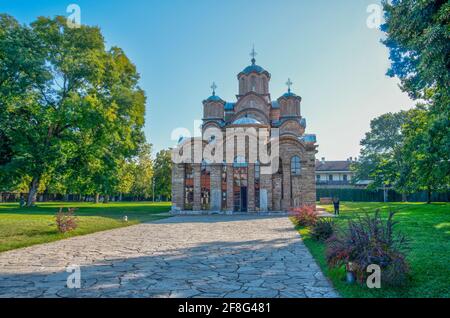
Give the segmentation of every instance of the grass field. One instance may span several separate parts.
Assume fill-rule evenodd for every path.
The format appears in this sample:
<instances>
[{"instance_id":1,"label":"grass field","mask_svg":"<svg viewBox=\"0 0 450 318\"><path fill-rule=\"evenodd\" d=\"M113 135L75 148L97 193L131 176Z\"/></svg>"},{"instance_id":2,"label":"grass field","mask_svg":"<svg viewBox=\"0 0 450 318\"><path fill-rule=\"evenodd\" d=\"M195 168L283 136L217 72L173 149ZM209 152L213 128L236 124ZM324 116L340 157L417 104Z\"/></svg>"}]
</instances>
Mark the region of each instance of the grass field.
<instances>
[{"instance_id":1,"label":"grass field","mask_svg":"<svg viewBox=\"0 0 450 318\"><path fill-rule=\"evenodd\" d=\"M165 217L156 214L168 212L170 208L170 203L126 202L103 204L82 203L72 202L56 202L54 203L39 203L37 207L31 208L19 208L18 203L8 204L0 204L0 252L27 246L54 241L70 237L92 233L105 230L127 226L159 219ZM55 215L60 207L73 207L78 209L75 213L78 220L78 228L70 233L64 234L58 233L55 223ZM125 215L129 218L127 223L122 220Z\"/></svg>"},{"instance_id":2,"label":"grass field","mask_svg":"<svg viewBox=\"0 0 450 318\"><path fill-rule=\"evenodd\" d=\"M410 280L407 286L400 288L384 288L382 283L382 289L370 289L356 285L348 285L344 280L345 274L344 269L329 269L326 264L325 257L325 244L312 240L308 228L300 228L299 231L305 243L326 275L331 281L340 294L345 297L450 297L450 204L438 203L429 205L421 203L341 203L341 215L336 220L338 227L346 226L348 220L364 213L364 211L372 212L376 209L380 209L385 218L390 208L398 212L394 219L400 222L395 228L410 239L410 249L406 256L410 266ZM328 211L333 211L332 206L325 206Z\"/></svg>"}]
</instances>

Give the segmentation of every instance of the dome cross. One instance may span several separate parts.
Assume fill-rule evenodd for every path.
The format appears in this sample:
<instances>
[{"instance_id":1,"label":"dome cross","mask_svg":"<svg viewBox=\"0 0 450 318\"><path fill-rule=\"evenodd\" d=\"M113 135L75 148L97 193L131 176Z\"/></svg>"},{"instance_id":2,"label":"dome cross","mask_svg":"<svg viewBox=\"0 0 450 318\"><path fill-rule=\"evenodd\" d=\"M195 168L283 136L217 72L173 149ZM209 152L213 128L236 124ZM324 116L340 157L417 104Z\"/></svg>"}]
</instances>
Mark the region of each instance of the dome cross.
<instances>
[{"instance_id":1,"label":"dome cross","mask_svg":"<svg viewBox=\"0 0 450 318\"><path fill-rule=\"evenodd\" d=\"M212 95L215 96L215 93L217 92L215 92L217 88L217 86L215 82L213 82L210 88L212 89Z\"/></svg>"},{"instance_id":2,"label":"dome cross","mask_svg":"<svg viewBox=\"0 0 450 318\"><path fill-rule=\"evenodd\" d=\"M288 91L290 94L291 90L291 86L293 85L293 83L290 79L289 77L288 80L286 83L286 84L288 87Z\"/></svg>"},{"instance_id":3,"label":"dome cross","mask_svg":"<svg viewBox=\"0 0 450 318\"><path fill-rule=\"evenodd\" d=\"M256 61L255 58L257 56L257 52L255 51L255 47L254 44L251 52L250 55L252 58L252 64L255 64Z\"/></svg>"}]
</instances>

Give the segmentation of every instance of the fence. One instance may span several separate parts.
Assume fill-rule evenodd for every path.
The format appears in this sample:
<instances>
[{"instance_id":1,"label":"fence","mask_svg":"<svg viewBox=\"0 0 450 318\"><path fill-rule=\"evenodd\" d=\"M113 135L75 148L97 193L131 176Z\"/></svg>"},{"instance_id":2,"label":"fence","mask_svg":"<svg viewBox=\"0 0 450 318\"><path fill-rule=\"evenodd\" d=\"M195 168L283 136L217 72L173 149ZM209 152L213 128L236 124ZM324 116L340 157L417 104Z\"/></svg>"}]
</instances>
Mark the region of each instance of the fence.
<instances>
[{"instance_id":1,"label":"fence","mask_svg":"<svg viewBox=\"0 0 450 318\"><path fill-rule=\"evenodd\" d=\"M383 189L374 190L360 189L317 189L316 193L317 201L324 197L338 197L342 201L367 202L384 202L384 193ZM427 202L427 193L426 191L410 194L405 196L393 190L388 190L388 202L401 202L405 199L409 202ZM450 202L450 192L445 193L432 193L431 198L433 202Z\"/></svg>"},{"instance_id":2,"label":"fence","mask_svg":"<svg viewBox=\"0 0 450 318\"><path fill-rule=\"evenodd\" d=\"M37 194L37 202L50 202L54 201L75 202L95 202L95 196L89 195L69 194L65 195L59 194L51 194L46 193L42 194ZM0 203L17 202L21 201L20 200L21 195L26 199L29 193L20 193L0 192ZM113 202L118 201L152 201L153 197L152 196L148 197L142 196L116 195L109 197L109 201ZM170 199L163 196L157 195L155 197L155 201L166 201ZM104 201L104 196L100 196L100 202Z\"/></svg>"}]
</instances>

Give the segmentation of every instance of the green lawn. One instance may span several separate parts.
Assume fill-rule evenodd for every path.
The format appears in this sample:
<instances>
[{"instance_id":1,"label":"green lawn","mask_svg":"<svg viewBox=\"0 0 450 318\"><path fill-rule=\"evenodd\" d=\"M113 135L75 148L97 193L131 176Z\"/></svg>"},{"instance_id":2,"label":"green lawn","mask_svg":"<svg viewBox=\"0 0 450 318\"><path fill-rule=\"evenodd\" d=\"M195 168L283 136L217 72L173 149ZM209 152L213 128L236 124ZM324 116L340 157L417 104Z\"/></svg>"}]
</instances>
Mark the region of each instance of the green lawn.
<instances>
[{"instance_id":1,"label":"green lawn","mask_svg":"<svg viewBox=\"0 0 450 318\"><path fill-rule=\"evenodd\" d=\"M406 256L410 266L410 280L407 286L400 288L382 288L377 290L357 285L348 285L344 280L345 273L343 269L329 269L326 264L324 254L326 244L317 242L311 239L308 228L298 228L305 243L326 275L332 282L335 287L343 297L450 297L450 204L438 203L429 205L420 203L341 203L341 215L336 220L338 227L345 226L348 219L355 218L366 210L372 212L378 208L382 211L382 215L386 218L388 209L394 209L398 212L394 219L400 222L396 228L410 239L410 249ZM325 206L328 211L333 211L332 206Z\"/></svg>"},{"instance_id":2,"label":"green lawn","mask_svg":"<svg viewBox=\"0 0 450 318\"><path fill-rule=\"evenodd\" d=\"M167 212L170 210L170 203L126 202L103 204L82 203L74 202L57 202L53 203L39 203L37 207L31 208L19 208L19 204L0 204L0 252L41 243L49 242L80 235L116 228L132 225L143 222L153 221L164 217L155 214ZM78 228L70 233L64 234L57 233L55 222L55 215L60 207L74 207L79 209L74 213L78 219ZM128 222L124 222L122 219L125 214L128 218Z\"/></svg>"}]
</instances>

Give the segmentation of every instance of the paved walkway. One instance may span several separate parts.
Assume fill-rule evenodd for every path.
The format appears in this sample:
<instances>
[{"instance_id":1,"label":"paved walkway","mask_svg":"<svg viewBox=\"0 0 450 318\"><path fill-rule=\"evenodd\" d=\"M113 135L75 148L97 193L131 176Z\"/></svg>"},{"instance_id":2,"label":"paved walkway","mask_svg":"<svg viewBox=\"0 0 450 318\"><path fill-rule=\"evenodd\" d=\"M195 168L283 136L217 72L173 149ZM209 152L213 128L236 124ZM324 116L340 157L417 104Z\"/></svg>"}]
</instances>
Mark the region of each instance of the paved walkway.
<instances>
[{"instance_id":1,"label":"paved walkway","mask_svg":"<svg viewBox=\"0 0 450 318\"><path fill-rule=\"evenodd\" d=\"M77 237L27 248L0 253L0 297L338 297L336 293L325 278L288 219L283 217L203 216L180 216L143 224ZM80 265L81 289L71 289L66 287L67 278L71 273L66 272L67 266Z\"/></svg>"}]
</instances>

